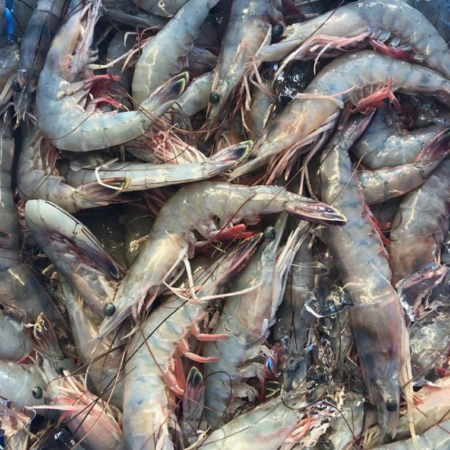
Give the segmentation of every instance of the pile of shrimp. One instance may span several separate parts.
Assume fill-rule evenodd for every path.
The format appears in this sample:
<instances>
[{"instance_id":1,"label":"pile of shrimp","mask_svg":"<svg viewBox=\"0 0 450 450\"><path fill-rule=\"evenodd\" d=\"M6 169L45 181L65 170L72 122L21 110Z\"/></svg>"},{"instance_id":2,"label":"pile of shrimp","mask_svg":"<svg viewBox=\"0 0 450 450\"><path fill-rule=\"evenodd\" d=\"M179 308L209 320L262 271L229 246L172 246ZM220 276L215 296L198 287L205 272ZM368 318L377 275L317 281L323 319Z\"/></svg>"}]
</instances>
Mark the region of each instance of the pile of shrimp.
<instances>
[{"instance_id":1,"label":"pile of shrimp","mask_svg":"<svg viewBox=\"0 0 450 450\"><path fill-rule=\"evenodd\" d=\"M450 450L450 0L0 0L0 269L0 450Z\"/></svg>"}]
</instances>

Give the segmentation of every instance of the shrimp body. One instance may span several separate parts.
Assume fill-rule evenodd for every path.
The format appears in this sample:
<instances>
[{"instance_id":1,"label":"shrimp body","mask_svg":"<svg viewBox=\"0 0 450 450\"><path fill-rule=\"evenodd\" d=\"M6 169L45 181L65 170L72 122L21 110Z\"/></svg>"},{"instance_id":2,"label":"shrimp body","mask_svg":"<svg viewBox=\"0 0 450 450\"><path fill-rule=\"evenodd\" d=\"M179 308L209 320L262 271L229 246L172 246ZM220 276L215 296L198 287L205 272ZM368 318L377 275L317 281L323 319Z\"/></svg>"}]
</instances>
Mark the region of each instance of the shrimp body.
<instances>
[{"instance_id":1,"label":"shrimp body","mask_svg":"<svg viewBox=\"0 0 450 450\"><path fill-rule=\"evenodd\" d=\"M326 66L314 79L302 95L307 94L308 98L299 97L291 101L282 112L268 123L262 135L255 143L253 149L255 158L238 167L231 175L232 179L257 169L279 154L285 152L285 158L294 158L291 153L317 140L323 133L329 134L334 127L341 108L348 101L357 106L360 99L377 91L381 88L389 85L392 92L399 91L410 95L416 92L435 95L446 104L450 104L450 82L438 74L428 69L367 50L346 55L336 59Z\"/></svg>"},{"instance_id":2,"label":"shrimp body","mask_svg":"<svg viewBox=\"0 0 450 450\"><path fill-rule=\"evenodd\" d=\"M0 334L2 337L0 340L0 358L3 360L18 361L25 357L34 347L27 329L18 321L0 312Z\"/></svg>"},{"instance_id":3,"label":"shrimp body","mask_svg":"<svg viewBox=\"0 0 450 450\"><path fill-rule=\"evenodd\" d=\"M347 150L360 133L361 125L355 119L342 137L340 132L336 133L323 153L321 162L322 198L339 206L346 212L348 220L347 225L326 230L326 239L339 271L344 288L351 296L354 306L349 310L350 320L367 389L377 408L380 428L394 435L397 424L400 392L399 379L406 383L404 372L410 365L408 339L401 305L396 292L391 284L391 272L382 242L364 205L364 199L359 189L356 177L353 173L350 159Z\"/></svg>"},{"instance_id":4,"label":"shrimp body","mask_svg":"<svg viewBox=\"0 0 450 450\"><path fill-rule=\"evenodd\" d=\"M195 78L190 84L184 93L179 98L176 103L176 107L179 108L184 116L190 117L207 107L209 101L212 72L208 72Z\"/></svg>"},{"instance_id":5,"label":"shrimp body","mask_svg":"<svg viewBox=\"0 0 450 450\"><path fill-rule=\"evenodd\" d=\"M442 160L449 154L448 139L441 133L429 143L426 146L417 157L416 162L386 169L379 169L374 171L362 170L357 173L359 184L365 198L365 202L369 205L381 203L393 198L406 194L419 186L425 182L427 176L441 164Z\"/></svg>"},{"instance_id":6,"label":"shrimp body","mask_svg":"<svg viewBox=\"0 0 450 450\"><path fill-rule=\"evenodd\" d=\"M423 14L402 1L382 0L372 0L368 1L360 1L343 6L304 23L291 25L285 32L285 38L279 43L267 47L262 51L261 58L267 61L276 61L282 59L304 43L306 57L314 57L316 53L309 53L308 48L313 48L315 44L322 43L328 47L339 47L346 39L358 43L370 39L388 44L394 49L399 49L412 52L414 59L425 62L424 64L450 78L450 50L444 40Z\"/></svg>"},{"instance_id":7,"label":"shrimp body","mask_svg":"<svg viewBox=\"0 0 450 450\"><path fill-rule=\"evenodd\" d=\"M440 125L434 125L409 132L405 130L393 130L385 121L385 116L380 108L373 122L361 140L352 148L351 153L365 166L373 170L413 163L426 144L428 142L445 129L445 127Z\"/></svg>"},{"instance_id":8,"label":"shrimp body","mask_svg":"<svg viewBox=\"0 0 450 450\"><path fill-rule=\"evenodd\" d=\"M42 200L31 200L26 203L25 210L25 217L29 228L43 251L55 265L58 271L73 285L88 304L100 317L104 316L104 304L111 301L114 295L115 288L113 281L120 277L120 269L111 257L105 252L96 238L84 225L65 211L52 203Z\"/></svg>"},{"instance_id":9,"label":"shrimp body","mask_svg":"<svg viewBox=\"0 0 450 450\"><path fill-rule=\"evenodd\" d=\"M205 180L214 177L231 169L241 160L245 157L252 143L250 141L226 149L214 155L214 157L199 163L176 164L176 160L171 164L118 163L109 164L106 169L100 169L97 173L95 170L83 168L69 171L67 178L70 185L81 189L83 185L95 183L98 177L103 180L114 179L118 178L127 180L126 188L124 188L127 192L151 189L178 184Z\"/></svg>"},{"instance_id":10,"label":"shrimp body","mask_svg":"<svg viewBox=\"0 0 450 450\"><path fill-rule=\"evenodd\" d=\"M13 81L15 109L19 118L24 118L26 113L29 112L33 95L37 87L39 75L44 65L48 50L61 21L67 6L66 0L39 0L27 25L21 44L19 67Z\"/></svg>"},{"instance_id":11,"label":"shrimp body","mask_svg":"<svg viewBox=\"0 0 450 450\"><path fill-rule=\"evenodd\" d=\"M227 334L231 337L224 341L209 343L205 349L205 356L209 357L213 356L218 357L218 361L208 364L205 368L205 392L207 407L205 411L206 419L211 427L216 428L229 421L241 403L238 397L248 397L251 401L255 401L256 391L244 382L244 378L255 376L263 378L263 365L259 363L249 363L248 360L258 355L267 336L269 327L275 322L275 315L282 298L284 288L283 279L293 258L286 258L284 254L278 259L277 254L287 219L287 214L282 214L276 223L275 228L271 227L265 231L266 240L247 266L235 280L231 291L239 291L253 287L253 291L228 298L214 333Z\"/></svg>"},{"instance_id":12,"label":"shrimp body","mask_svg":"<svg viewBox=\"0 0 450 450\"><path fill-rule=\"evenodd\" d=\"M391 229L389 251L391 267L395 284L406 277L420 271L436 259L441 248L444 236L448 229L450 214L450 206L448 200L450 193L450 161L447 157L440 165L428 178L422 185L405 196L396 215Z\"/></svg>"},{"instance_id":13,"label":"shrimp body","mask_svg":"<svg viewBox=\"0 0 450 450\"><path fill-rule=\"evenodd\" d=\"M145 450L160 448L173 449L168 429L173 417L171 413L175 404L175 393L179 395L182 391L175 377L176 360L184 353L190 355L187 339L193 332L198 335L198 323L204 318L209 301L201 301L202 296L215 295L221 286L229 277L255 250L260 237L257 237L237 249L226 254L195 278L202 288L197 294L200 300L191 299L186 301L176 297L170 298L154 311L143 325L142 333L138 333L131 343L128 351L131 356L126 368L132 371L125 381L123 426L127 449L132 450L138 448Z\"/></svg>"},{"instance_id":14,"label":"shrimp body","mask_svg":"<svg viewBox=\"0 0 450 450\"><path fill-rule=\"evenodd\" d=\"M267 402L258 407L235 418L220 428L212 432L204 442L199 446L192 447L201 450L271 450L279 448L286 440L295 428L297 424L302 417L302 413L299 409L289 406L279 397Z\"/></svg>"},{"instance_id":15,"label":"shrimp body","mask_svg":"<svg viewBox=\"0 0 450 450\"><path fill-rule=\"evenodd\" d=\"M125 178L115 178L104 181L104 186L94 183L74 188L65 182L66 181L58 172L55 166L55 160L59 157L55 148L43 137L38 128L34 128L27 133L22 142L18 167L18 187L20 196L25 200L36 199L47 200L58 205L69 213L74 213L84 209L93 208L107 205L114 202L120 191L106 187L108 182L114 185L126 185L129 181Z\"/></svg>"},{"instance_id":16,"label":"shrimp body","mask_svg":"<svg viewBox=\"0 0 450 450\"><path fill-rule=\"evenodd\" d=\"M46 138L59 149L75 151L88 151L102 149L121 144L141 136L155 119L169 109L172 102L183 92L187 79L187 74L182 74L169 81L142 102L140 110L127 112L103 112L91 104L84 106L90 90L94 81L94 77L83 81L78 80L79 75L84 71L86 64L90 62L89 49L93 39L94 24L98 16L98 2L94 7L90 5L72 14L62 26L55 38L47 56L44 68L39 79L36 98L38 126ZM74 56L70 57L77 48L79 39L82 39L81 49ZM82 31L86 28L87 35L82 36Z\"/></svg>"},{"instance_id":17,"label":"shrimp body","mask_svg":"<svg viewBox=\"0 0 450 450\"><path fill-rule=\"evenodd\" d=\"M0 100L0 106L6 105L10 99L13 93L11 86L12 81L19 64L19 47L16 43L12 43L0 48L0 93L1 91Z\"/></svg>"},{"instance_id":18,"label":"shrimp body","mask_svg":"<svg viewBox=\"0 0 450 450\"><path fill-rule=\"evenodd\" d=\"M141 104L148 95L160 87L172 77L185 70L186 58L191 51L196 37L211 8L215 6L220 0L189 0L168 23L144 48L135 69L132 85L132 92L134 99Z\"/></svg>"},{"instance_id":19,"label":"shrimp body","mask_svg":"<svg viewBox=\"0 0 450 450\"><path fill-rule=\"evenodd\" d=\"M207 239L217 234L232 222L244 219L254 219L264 214L276 213L285 210L306 220L327 223L342 222L346 219L337 211L321 203L287 192L285 189L273 186L258 186L250 187L218 182L202 182L183 187L165 203L154 224L150 237L142 246L137 256L120 286L115 297L116 314L111 318L106 318L100 331L100 337L104 336L127 318L132 310L135 317L141 309L140 305L147 296L154 298L160 285L181 261L191 253L196 241L193 231L195 230ZM219 223L214 222L215 217L219 217Z\"/></svg>"},{"instance_id":20,"label":"shrimp body","mask_svg":"<svg viewBox=\"0 0 450 450\"><path fill-rule=\"evenodd\" d=\"M231 100L232 96L239 88L250 63L271 31L271 23L284 23L283 16L281 12L282 6L280 0L233 0L229 23L222 44L218 62L214 72L211 88L211 93L219 97L219 101L215 103L210 103L207 117L209 126L215 126L220 119Z\"/></svg>"}]
</instances>

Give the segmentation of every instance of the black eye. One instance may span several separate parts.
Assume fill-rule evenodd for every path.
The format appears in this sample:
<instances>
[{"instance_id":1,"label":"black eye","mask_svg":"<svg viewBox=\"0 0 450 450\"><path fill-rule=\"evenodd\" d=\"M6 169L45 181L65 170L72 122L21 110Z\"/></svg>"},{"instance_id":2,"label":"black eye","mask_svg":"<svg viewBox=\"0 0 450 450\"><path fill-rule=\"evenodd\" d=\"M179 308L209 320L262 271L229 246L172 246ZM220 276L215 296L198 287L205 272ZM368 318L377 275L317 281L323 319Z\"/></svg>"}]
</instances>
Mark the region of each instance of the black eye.
<instances>
[{"instance_id":1,"label":"black eye","mask_svg":"<svg viewBox=\"0 0 450 450\"><path fill-rule=\"evenodd\" d=\"M103 311L105 315L105 316L110 317L114 315L116 311L116 306L112 303L110 302L105 304Z\"/></svg>"},{"instance_id":2,"label":"black eye","mask_svg":"<svg viewBox=\"0 0 450 450\"><path fill-rule=\"evenodd\" d=\"M14 92L19 93L22 91L22 88L20 84L17 80L15 80L11 83L11 87Z\"/></svg>"},{"instance_id":3,"label":"black eye","mask_svg":"<svg viewBox=\"0 0 450 450\"><path fill-rule=\"evenodd\" d=\"M214 104L218 104L219 103L221 98L219 93L216 91L212 91L209 98L210 103Z\"/></svg>"},{"instance_id":4,"label":"black eye","mask_svg":"<svg viewBox=\"0 0 450 450\"><path fill-rule=\"evenodd\" d=\"M392 412L393 412L397 411L398 407L398 405L396 401L392 398L389 398L386 402L386 407L387 411Z\"/></svg>"},{"instance_id":5,"label":"black eye","mask_svg":"<svg viewBox=\"0 0 450 450\"><path fill-rule=\"evenodd\" d=\"M272 27L272 38L276 39L282 36L284 32L284 28L282 25L278 24L277 24Z\"/></svg>"},{"instance_id":6,"label":"black eye","mask_svg":"<svg viewBox=\"0 0 450 450\"><path fill-rule=\"evenodd\" d=\"M43 396L43 389L41 387L37 386L32 390L32 394L35 399L41 399Z\"/></svg>"},{"instance_id":7,"label":"black eye","mask_svg":"<svg viewBox=\"0 0 450 450\"><path fill-rule=\"evenodd\" d=\"M269 227L265 229L264 234L264 239L267 240L274 240L276 236L276 231L274 227Z\"/></svg>"},{"instance_id":8,"label":"black eye","mask_svg":"<svg viewBox=\"0 0 450 450\"><path fill-rule=\"evenodd\" d=\"M333 450L334 448L334 446L331 440L327 439L325 439L319 443L319 448L325 450Z\"/></svg>"}]
</instances>

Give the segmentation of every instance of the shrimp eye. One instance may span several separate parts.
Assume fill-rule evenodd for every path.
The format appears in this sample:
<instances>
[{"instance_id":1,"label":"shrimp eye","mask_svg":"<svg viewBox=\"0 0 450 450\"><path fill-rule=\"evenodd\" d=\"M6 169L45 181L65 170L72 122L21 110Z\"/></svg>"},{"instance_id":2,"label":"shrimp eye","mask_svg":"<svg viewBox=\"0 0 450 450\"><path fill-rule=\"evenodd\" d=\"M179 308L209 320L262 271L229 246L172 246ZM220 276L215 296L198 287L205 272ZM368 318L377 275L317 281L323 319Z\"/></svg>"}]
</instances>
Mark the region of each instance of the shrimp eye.
<instances>
[{"instance_id":1,"label":"shrimp eye","mask_svg":"<svg viewBox=\"0 0 450 450\"><path fill-rule=\"evenodd\" d=\"M267 240L274 240L276 236L276 231L274 227L269 227L265 229L264 234L264 239Z\"/></svg>"},{"instance_id":2,"label":"shrimp eye","mask_svg":"<svg viewBox=\"0 0 450 450\"><path fill-rule=\"evenodd\" d=\"M11 82L11 87L14 92L19 93L22 91L22 88L20 84L17 80L13 80L12 84Z\"/></svg>"},{"instance_id":3,"label":"shrimp eye","mask_svg":"<svg viewBox=\"0 0 450 450\"><path fill-rule=\"evenodd\" d=\"M210 103L214 104L218 104L219 103L221 98L219 93L216 91L212 91L209 98Z\"/></svg>"},{"instance_id":4,"label":"shrimp eye","mask_svg":"<svg viewBox=\"0 0 450 450\"><path fill-rule=\"evenodd\" d=\"M103 311L106 317L110 317L114 315L116 311L116 306L111 302L105 304Z\"/></svg>"},{"instance_id":5,"label":"shrimp eye","mask_svg":"<svg viewBox=\"0 0 450 450\"><path fill-rule=\"evenodd\" d=\"M43 396L43 390L40 386L36 386L32 391L32 394L35 399L41 399Z\"/></svg>"},{"instance_id":6,"label":"shrimp eye","mask_svg":"<svg viewBox=\"0 0 450 450\"><path fill-rule=\"evenodd\" d=\"M334 449L334 445L332 441L328 439L323 439L320 443L319 445L320 449L327 450L332 450Z\"/></svg>"},{"instance_id":7,"label":"shrimp eye","mask_svg":"<svg viewBox=\"0 0 450 450\"><path fill-rule=\"evenodd\" d=\"M278 38L282 36L284 32L284 28L282 25L278 24L277 24L272 27L272 38Z\"/></svg>"},{"instance_id":8,"label":"shrimp eye","mask_svg":"<svg viewBox=\"0 0 450 450\"><path fill-rule=\"evenodd\" d=\"M392 412L393 412L397 411L398 407L398 405L396 401L392 398L389 398L386 402L386 407L387 411Z\"/></svg>"}]
</instances>

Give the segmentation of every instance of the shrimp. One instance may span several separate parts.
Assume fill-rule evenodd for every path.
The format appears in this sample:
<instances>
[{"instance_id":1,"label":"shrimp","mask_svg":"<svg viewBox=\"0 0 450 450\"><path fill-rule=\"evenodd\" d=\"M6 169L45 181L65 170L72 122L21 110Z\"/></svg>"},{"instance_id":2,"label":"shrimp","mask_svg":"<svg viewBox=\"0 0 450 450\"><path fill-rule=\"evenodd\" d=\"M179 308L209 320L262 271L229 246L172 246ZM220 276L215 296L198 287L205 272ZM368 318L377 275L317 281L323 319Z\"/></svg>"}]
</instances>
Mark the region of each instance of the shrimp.
<instances>
[{"instance_id":1,"label":"shrimp","mask_svg":"<svg viewBox=\"0 0 450 450\"><path fill-rule=\"evenodd\" d=\"M376 115L375 119L362 139L352 148L351 153L365 166L373 170L413 163L426 144L446 128L440 125L433 125L410 132L403 130L398 131L393 129L386 123L387 116L381 108Z\"/></svg>"},{"instance_id":2,"label":"shrimp","mask_svg":"<svg viewBox=\"0 0 450 450\"><path fill-rule=\"evenodd\" d=\"M78 291L86 302L100 317L104 317L104 306L113 299L115 290L114 281L120 279L120 269L111 257L105 252L96 238L83 224L61 208L49 202L42 200L31 200L26 203L25 210L25 217L28 226L43 252L47 255L57 269Z\"/></svg>"},{"instance_id":3,"label":"shrimp","mask_svg":"<svg viewBox=\"0 0 450 450\"><path fill-rule=\"evenodd\" d=\"M43 394L46 384L41 375L37 367L33 364L29 364L25 365L14 362L7 362L0 359L0 396L25 406L43 405L45 401Z\"/></svg>"},{"instance_id":4,"label":"shrimp","mask_svg":"<svg viewBox=\"0 0 450 450\"><path fill-rule=\"evenodd\" d=\"M408 336L405 325L402 308L396 292L391 284L391 272L383 244L366 210L356 177L352 173L351 161L347 153L348 149L361 133L367 120L353 119L343 135L338 131L324 150L321 160L322 198L327 201L342 208L348 216L347 225L325 230L326 239L341 276L344 288L350 295L354 305L349 312L351 325L367 390L377 409L378 423L383 432L389 431L391 435L395 435L398 419L400 390L399 381L404 385L411 379L411 374ZM407 385L404 392L410 402L412 401L412 387Z\"/></svg>"},{"instance_id":5,"label":"shrimp","mask_svg":"<svg viewBox=\"0 0 450 450\"><path fill-rule=\"evenodd\" d=\"M24 264L20 260L21 247L19 241L19 228L16 205L13 198L11 174L14 160L15 146L9 121L9 113L0 118L0 215L1 219L0 230L0 302L5 308L14 310L18 314L26 321L34 320L41 312L45 312L51 319L61 325L59 331L64 331L64 321L61 315L45 290L40 284L32 271Z\"/></svg>"},{"instance_id":6,"label":"shrimp","mask_svg":"<svg viewBox=\"0 0 450 450\"><path fill-rule=\"evenodd\" d=\"M14 102L16 113L19 119L24 119L26 114L31 112L31 102L34 100L33 95L36 90L40 73L44 65L48 50L59 25L65 12L67 5L66 0L39 0L27 25L21 44L19 66L13 81L12 86L15 92L14 97Z\"/></svg>"},{"instance_id":7,"label":"shrimp","mask_svg":"<svg viewBox=\"0 0 450 450\"><path fill-rule=\"evenodd\" d=\"M233 95L240 87L249 65L257 52L270 35L272 29L271 23L285 24L281 11L282 7L281 0L263 0L259 1L249 0L233 0L229 23L223 40L218 62L213 74L210 103L208 110L206 125L211 128L217 125L231 101Z\"/></svg>"},{"instance_id":8,"label":"shrimp","mask_svg":"<svg viewBox=\"0 0 450 450\"><path fill-rule=\"evenodd\" d=\"M197 231L207 239L219 236L233 222L243 219L252 219L260 215L280 212L284 210L310 221L328 224L345 222L345 218L338 211L323 204L288 192L282 188L271 186L266 187L260 186L249 187L218 182L202 182L183 187L165 203L156 220L149 238L142 246L139 253L119 287L114 300L116 311L114 317L105 319L100 330L100 338L109 333L132 313L135 318L141 310L143 302L146 297L152 302L156 295L161 284L188 254L192 255L196 240L193 231ZM220 220L217 226L213 218L217 216Z\"/></svg>"},{"instance_id":9,"label":"shrimp","mask_svg":"<svg viewBox=\"0 0 450 450\"><path fill-rule=\"evenodd\" d=\"M153 312L143 325L142 333L136 334L128 349L129 358L126 369L131 371L125 380L123 427L127 448L131 450L138 448L144 450L161 448L172 449L173 447L168 430L173 419L171 412L175 406L175 394L181 395L183 390L179 385L174 372L177 366L177 357L184 355L195 360L208 362L207 358L203 359L189 351L187 339L191 333L200 340L220 339L225 336L204 335L199 333L198 324L206 314L205 310L209 302L208 297L216 295L223 283L229 280L231 274L236 272L254 252L261 236L256 236L236 249L225 254L202 273L197 274L196 281L201 287L196 299L184 300L176 297L169 299Z\"/></svg>"},{"instance_id":10,"label":"shrimp","mask_svg":"<svg viewBox=\"0 0 450 450\"><path fill-rule=\"evenodd\" d=\"M450 161L447 157L420 187L406 195L401 204L393 222L390 235L390 243L388 247L393 278L395 283L424 269L431 263L438 259L444 236L448 229L450 217L450 207L448 200L450 193Z\"/></svg>"},{"instance_id":11,"label":"shrimp","mask_svg":"<svg viewBox=\"0 0 450 450\"><path fill-rule=\"evenodd\" d=\"M56 166L56 161L59 157L58 153L48 140L43 137L38 128L34 127L23 137L18 166L18 188L21 198L25 200L38 199L47 200L58 205L70 213L74 213L84 209L93 208L107 205L118 201L117 196L122 192L120 188L125 189L129 182L127 178L116 177L108 179L103 179L101 185L94 181L86 185L79 186L75 189L66 182L65 178L60 175Z\"/></svg>"},{"instance_id":12,"label":"shrimp","mask_svg":"<svg viewBox=\"0 0 450 450\"><path fill-rule=\"evenodd\" d=\"M30 336L27 330L22 323L0 312L0 333L2 337L0 340L0 359L4 360L17 361L21 360L27 356L33 349L33 344Z\"/></svg>"},{"instance_id":13,"label":"shrimp","mask_svg":"<svg viewBox=\"0 0 450 450\"><path fill-rule=\"evenodd\" d=\"M213 428L219 427L230 420L242 403L241 399L246 397L253 403L257 394L256 389L245 383L244 379L258 376L264 390L264 366L259 362L250 362L266 350L263 345L268 335L268 330L275 322L277 309L282 300L286 279L294 254L295 238L291 240L276 258L288 217L286 213L282 213L274 227L270 227L265 230L265 240L259 251L235 280L232 290L238 292L250 288L255 288L246 294L240 294L227 299L221 316L214 332L220 334L227 334L231 337L224 341L208 343L205 348L205 357L210 358L214 357L218 360L205 366L205 390L206 406L205 415L209 425Z\"/></svg>"},{"instance_id":14,"label":"shrimp","mask_svg":"<svg viewBox=\"0 0 450 450\"><path fill-rule=\"evenodd\" d=\"M69 317L71 328L77 351L87 369L87 374L92 383L95 392L113 405L121 409L123 404L123 381L122 376L117 377L117 373L120 372L121 352L117 350L111 351L112 343L106 339L99 344L96 340L100 323L99 317L85 304L75 289L66 282L60 284L61 292L61 296Z\"/></svg>"},{"instance_id":15,"label":"shrimp","mask_svg":"<svg viewBox=\"0 0 450 450\"><path fill-rule=\"evenodd\" d=\"M436 95L438 99L446 104L450 104L450 81L428 69L366 50L346 55L336 59L325 67L314 79L303 94L289 103L282 112L268 123L263 134L255 143L252 153L256 156L233 171L231 179L241 176L262 166L274 157L278 158L277 168L270 178L277 176L280 170L296 159L299 150L309 144L317 142L319 138L328 136L334 128L341 109L345 102L349 101L360 108L369 103L376 102L387 96L386 89L379 91L381 87L389 86L389 92L400 91L409 95L416 92ZM359 100L369 94L368 100Z\"/></svg>"},{"instance_id":16,"label":"shrimp","mask_svg":"<svg viewBox=\"0 0 450 450\"><path fill-rule=\"evenodd\" d=\"M72 169L67 176L68 183L77 188L94 183L97 179L106 180L119 178L129 180L124 190L128 192L163 187L178 184L205 180L220 175L236 166L247 154L253 142L249 141L235 146L228 147L202 163L180 164L150 164L125 162L108 164L104 169L98 167L94 170L86 168L76 168L76 163L71 165Z\"/></svg>"},{"instance_id":17,"label":"shrimp","mask_svg":"<svg viewBox=\"0 0 450 450\"><path fill-rule=\"evenodd\" d=\"M402 1L382 0L366 0L345 5L304 23L293 25L287 28L284 39L277 43L262 49L260 57L262 61L275 61L280 60L296 49L291 57L310 58L315 56L329 53L334 54L338 51L347 48L366 46L369 44L386 54L424 63L428 67L442 73L446 78L450 78L450 50L445 42L435 29L422 14Z\"/></svg>"},{"instance_id":18,"label":"shrimp","mask_svg":"<svg viewBox=\"0 0 450 450\"><path fill-rule=\"evenodd\" d=\"M209 12L220 0L189 0L168 23L144 48L136 64L132 85L132 96L138 103L142 103L146 97L164 84L174 75L178 74L184 70L187 57L192 50L194 41Z\"/></svg>"},{"instance_id":19,"label":"shrimp","mask_svg":"<svg viewBox=\"0 0 450 450\"><path fill-rule=\"evenodd\" d=\"M450 152L449 144L449 140L444 131L435 137L432 141L427 144L417 157L414 163L398 166L394 168L380 169L374 171L362 170L357 173L360 188L364 196L365 202L369 205L384 202L388 200L405 194L413 190L423 184L432 171L435 170Z\"/></svg>"},{"instance_id":20,"label":"shrimp","mask_svg":"<svg viewBox=\"0 0 450 450\"><path fill-rule=\"evenodd\" d=\"M272 399L252 410L240 415L232 420L221 428L214 431L202 443L193 445L186 450L272 450L277 449L294 434L295 429L302 428L301 420L304 416L303 409L310 406L310 402L306 401L300 395L288 400L281 397ZM293 437L292 443L297 439Z\"/></svg>"},{"instance_id":21,"label":"shrimp","mask_svg":"<svg viewBox=\"0 0 450 450\"><path fill-rule=\"evenodd\" d=\"M75 439L80 440L85 450L124 450L123 436L116 419L117 414L113 408L88 391L82 383L66 371L62 372L64 376L59 376L48 358L44 355L42 365L38 369L45 383L45 395L51 403L40 406L32 406L37 410L57 410L61 411L69 429L73 434ZM49 349L51 354L57 351L57 341L51 340L51 324L43 317L35 324L34 333L37 340L43 342L45 347Z\"/></svg>"},{"instance_id":22,"label":"shrimp","mask_svg":"<svg viewBox=\"0 0 450 450\"><path fill-rule=\"evenodd\" d=\"M45 137L56 147L62 150L81 151L89 151L108 148L115 145L119 145L141 136L156 118L165 113L170 107L172 103L183 91L189 75L183 73L169 80L142 102L140 110L129 112L103 112L95 109L95 103L90 103L87 107L83 106L91 88L96 80L95 76L81 80L77 79L85 70L92 57L89 50L93 40L94 25L98 17L99 9L98 0L93 7L91 4L72 14L61 27L53 42L46 59L45 65L39 79L36 101L38 126ZM76 51L75 55L68 57Z\"/></svg>"}]
</instances>

